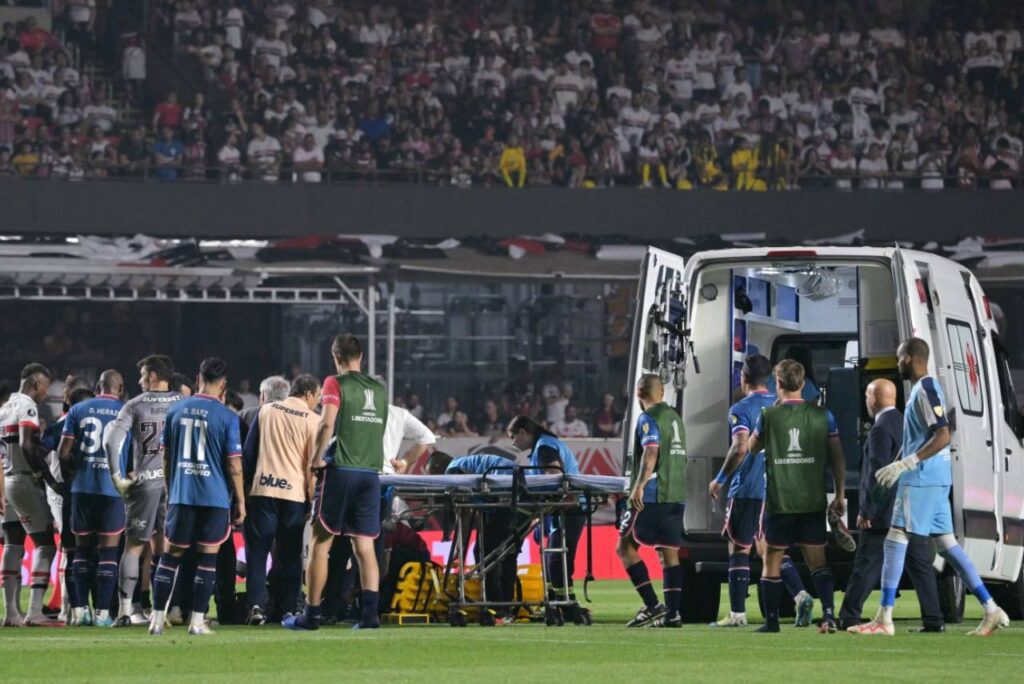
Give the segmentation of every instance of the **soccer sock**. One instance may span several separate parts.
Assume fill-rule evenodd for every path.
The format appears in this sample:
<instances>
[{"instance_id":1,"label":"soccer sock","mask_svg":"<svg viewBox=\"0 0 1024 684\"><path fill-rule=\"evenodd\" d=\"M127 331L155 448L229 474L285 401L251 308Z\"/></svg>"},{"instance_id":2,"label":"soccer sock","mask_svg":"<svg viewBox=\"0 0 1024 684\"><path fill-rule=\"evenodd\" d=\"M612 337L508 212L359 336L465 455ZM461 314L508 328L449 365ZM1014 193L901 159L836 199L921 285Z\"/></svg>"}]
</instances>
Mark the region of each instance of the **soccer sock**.
<instances>
[{"instance_id":1,"label":"soccer sock","mask_svg":"<svg viewBox=\"0 0 1024 684\"><path fill-rule=\"evenodd\" d=\"M0 559L0 568L2 568L4 597L5 597L6 616L13 619L21 615L19 600L19 593L21 581L21 566L24 554L24 549L23 545L5 544Z\"/></svg>"},{"instance_id":2,"label":"soccer sock","mask_svg":"<svg viewBox=\"0 0 1024 684\"><path fill-rule=\"evenodd\" d=\"M881 597L882 617L884 622L891 622L891 613L894 606L896 595L903 572L908 545L908 540L897 540L887 537L884 542L883 567L881 585Z\"/></svg>"},{"instance_id":3,"label":"soccer sock","mask_svg":"<svg viewBox=\"0 0 1024 684\"><path fill-rule=\"evenodd\" d=\"M83 608L87 607L89 598L89 563L87 550L81 550L76 555L72 566L73 582L75 585L75 592L73 608Z\"/></svg>"},{"instance_id":4,"label":"soccer sock","mask_svg":"<svg viewBox=\"0 0 1024 684\"><path fill-rule=\"evenodd\" d=\"M154 608L161 613L167 610L168 603L170 599L179 565L180 559L168 553L164 553L161 557L153 581L153 590Z\"/></svg>"},{"instance_id":5,"label":"soccer sock","mask_svg":"<svg viewBox=\"0 0 1024 684\"><path fill-rule=\"evenodd\" d=\"M648 571L644 562L641 560L627 568L627 573L644 604L648 608L654 608L657 604L657 596L652 586Z\"/></svg>"},{"instance_id":6,"label":"soccer sock","mask_svg":"<svg viewBox=\"0 0 1024 684\"><path fill-rule=\"evenodd\" d=\"M781 599L781 593L783 589L783 582L781 578L777 577L762 577L760 582L765 608L765 620L767 625L777 627L779 623L779 607Z\"/></svg>"},{"instance_id":7,"label":"soccer sock","mask_svg":"<svg viewBox=\"0 0 1024 684\"><path fill-rule=\"evenodd\" d=\"M76 554L75 548L63 548L64 565L63 572L65 599L66 598L69 606L74 607L77 603L77 585L74 580L73 569L73 565Z\"/></svg>"},{"instance_id":8,"label":"soccer sock","mask_svg":"<svg viewBox=\"0 0 1024 684\"><path fill-rule=\"evenodd\" d=\"M821 604L823 615L829 618L834 618L834 593L835 589L833 576L829 567L823 566L811 572L812 581Z\"/></svg>"},{"instance_id":9,"label":"soccer sock","mask_svg":"<svg viewBox=\"0 0 1024 684\"><path fill-rule=\"evenodd\" d=\"M31 565L31 590L28 614L32 616L41 616L44 597L49 584L50 572L53 559L56 553L56 547L52 545L41 545L35 551Z\"/></svg>"},{"instance_id":10,"label":"soccer sock","mask_svg":"<svg viewBox=\"0 0 1024 684\"><path fill-rule=\"evenodd\" d=\"M791 596L796 597L801 591L806 591L798 570L788 555L784 555L781 564L781 579Z\"/></svg>"},{"instance_id":11,"label":"soccer sock","mask_svg":"<svg viewBox=\"0 0 1024 684\"><path fill-rule=\"evenodd\" d=\"M728 583L731 612L739 614L745 613L745 607L750 579L749 555L742 553L735 553L730 556L729 562Z\"/></svg>"},{"instance_id":12,"label":"soccer sock","mask_svg":"<svg viewBox=\"0 0 1024 684\"><path fill-rule=\"evenodd\" d=\"M678 617L681 604L683 577L683 567L677 564L676 566L666 567L663 572L664 580L663 584L664 590L665 603L667 610L667 616L670 618Z\"/></svg>"},{"instance_id":13,"label":"soccer sock","mask_svg":"<svg viewBox=\"0 0 1024 684\"><path fill-rule=\"evenodd\" d=\"M197 561L197 567L193 584L192 608L193 614L198 613L205 615L208 609L210 599L214 591L216 583L216 553L198 554Z\"/></svg>"},{"instance_id":14,"label":"soccer sock","mask_svg":"<svg viewBox=\"0 0 1024 684\"><path fill-rule=\"evenodd\" d=\"M982 581L975 567L960 545L956 544L939 552L944 559L951 564L964 583L980 602L987 613L995 611L996 606L989 591Z\"/></svg>"},{"instance_id":15,"label":"soccer sock","mask_svg":"<svg viewBox=\"0 0 1024 684\"><path fill-rule=\"evenodd\" d=\"M100 618L108 615L114 590L117 582L118 574L117 547L104 547L98 549L98 562L96 576L96 599L97 613Z\"/></svg>"},{"instance_id":16,"label":"soccer sock","mask_svg":"<svg viewBox=\"0 0 1024 684\"><path fill-rule=\"evenodd\" d=\"M140 554L136 551L130 551L126 550L121 559L118 572L118 584L120 603L120 615L129 615L133 612L132 605L139 577Z\"/></svg>"},{"instance_id":17,"label":"soccer sock","mask_svg":"<svg viewBox=\"0 0 1024 684\"><path fill-rule=\"evenodd\" d=\"M321 619L321 606L317 605L307 604L304 615L297 616L296 620L296 624L308 630L315 630L319 628Z\"/></svg>"},{"instance_id":18,"label":"soccer sock","mask_svg":"<svg viewBox=\"0 0 1024 684\"><path fill-rule=\"evenodd\" d=\"M365 627L379 625L378 609L379 601L379 592L365 590L361 592L361 600L362 608L360 625Z\"/></svg>"}]
</instances>

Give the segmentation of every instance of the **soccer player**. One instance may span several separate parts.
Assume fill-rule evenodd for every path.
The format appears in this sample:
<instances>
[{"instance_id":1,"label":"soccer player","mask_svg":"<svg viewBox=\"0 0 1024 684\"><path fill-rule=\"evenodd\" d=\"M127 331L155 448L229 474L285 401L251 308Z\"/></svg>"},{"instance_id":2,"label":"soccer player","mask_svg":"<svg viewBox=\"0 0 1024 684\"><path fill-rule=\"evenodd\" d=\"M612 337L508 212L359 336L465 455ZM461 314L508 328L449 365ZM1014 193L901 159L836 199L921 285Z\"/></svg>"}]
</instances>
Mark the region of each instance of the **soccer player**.
<instances>
[{"instance_id":1,"label":"soccer player","mask_svg":"<svg viewBox=\"0 0 1024 684\"><path fill-rule=\"evenodd\" d=\"M6 607L5 626L25 625L30 626L44 625L50 622L43 614L43 598L49 582L51 564L56 552L53 523L41 478L58 491L63 491L61 485L55 482L45 462L45 449L40 442L40 427L37 404L46 400L52 376L46 367L32 362L21 370L21 386L0 409L0 435L3 447L4 485L3 489L4 507L3 528L5 542L1 559ZM31 593L28 613L22 617L20 610L21 567L26 534L31 537L36 549L31 565Z\"/></svg>"},{"instance_id":2,"label":"soccer player","mask_svg":"<svg viewBox=\"0 0 1024 684\"><path fill-rule=\"evenodd\" d=\"M140 575L140 563L146 554L157 560L162 552L167 503L163 457L160 450L160 440L169 408L184 397L169 386L174 374L171 358L161 355L151 355L140 360L137 365L140 372L139 385L143 393L125 403L116 418L106 431L105 444L109 467L114 486L124 500L127 520L124 549L119 568L118 587L121 608L114 627L148 624L140 605L133 602ZM142 591L148 593L151 573L142 568Z\"/></svg>"},{"instance_id":3,"label":"soccer player","mask_svg":"<svg viewBox=\"0 0 1024 684\"><path fill-rule=\"evenodd\" d=\"M107 627L113 624L109 609L117 579L118 547L125 524L125 510L121 498L112 481L103 438L109 424L115 420L121 408L124 385L122 376L116 370L106 370L99 377L100 394L71 408L64 422L59 451L61 461L72 465L74 475L71 484L71 528L75 535L77 552L72 567L75 595L72 605L72 624L79 626L96 626ZM94 617L87 606L90 590L90 557L94 552L97 558L94 601L96 612Z\"/></svg>"},{"instance_id":4,"label":"soccer player","mask_svg":"<svg viewBox=\"0 0 1024 684\"><path fill-rule=\"evenodd\" d=\"M335 536L342 535L350 538L359 569L361 592L361 618L355 629L378 628L379 571L374 542L380 531L380 475L384 461L383 439L388 416L387 390L377 380L361 372L362 347L353 335L340 335L332 342L332 355L338 375L325 378L322 392L322 410L317 435L315 470L322 470L313 503L313 535L307 570L307 606L304 614L285 618L282 623L287 629L314 630L319 628L323 595L328 569L328 555ZM333 434L337 440L335 449L322 458Z\"/></svg>"},{"instance_id":5,"label":"soccer player","mask_svg":"<svg viewBox=\"0 0 1024 684\"><path fill-rule=\"evenodd\" d=\"M799 362L787 359L776 365L775 374L780 403L761 410L748 450L753 453L765 450L766 495L762 524L766 547L761 585L765 608L765 623L757 632L779 632L779 606L782 588L781 569L783 556L790 546L799 546L810 571L823 611L819 632L832 634L837 630L834 612L834 579L825 561L824 547L827 541L826 512L829 507L841 516L844 512L845 462L834 417L825 409L802 399L804 384L804 368ZM830 462L836 495L832 503L828 505L825 483L826 467Z\"/></svg>"},{"instance_id":6,"label":"soccer player","mask_svg":"<svg viewBox=\"0 0 1024 684\"><path fill-rule=\"evenodd\" d=\"M547 574L550 585L548 592L550 600L577 601L573 589L573 580L576 552L581 535L586 522L586 514L582 505L585 501L580 497L581 506L565 510L565 530L554 527L558 520L558 516L547 516L542 527L543 534L550 536L549 545L554 548L564 547L568 549L566 558L567 576L563 579L563 566L553 558L544 559L548 564ZM509 423L507 434L516 448L530 451L529 466L543 467L546 473L555 464L561 464L561 472L567 475L579 474L580 470L572 450L548 430L526 415L517 415ZM564 619L583 625L587 619L577 604L561 609ZM566 585L570 591L567 597L563 593Z\"/></svg>"},{"instance_id":7,"label":"soccer player","mask_svg":"<svg viewBox=\"0 0 1024 684\"><path fill-rule=\"evenodd\" d=\"M61 610L58 620L71 625L71 607L77 594L73 573L73 564L76 553L75 537L72 531L71 516L72 509L70 492L67 491L67 485L73 478L71 464L61 463L59 456L59 446L67 413L72 406L96 396L83 377L68 376L65 381L63 411L59 419L46 427L41 438L41 444L48 453L47 460L54 478L64 484L59 493L50 488L47 493L51 512L60 537L62 555L59 569L61 585Z\"/></svg>"},{"instance_id":8,"label":"soccer player","mask_svg":"<svg viewBox=\"0 0 1024 684\"><path fill-rule=\"evenodd\" d=\"M682 626L681 607L683 570L679 563L679 548L682 544L686 489L686 436L681 417L664 399L664 389L660 376L646 373L639 380L636 393L643 412L637 423L634 454L633 478L628 509L622 519L616 552L645 605L626 627L656 627L677 628ZM663 569L664 605L658 602L645 564L637 552L641 544L657 548Z\"/></svg>"},{"instance_id":9,"label":"soccer player","mask_svg":"<svg viewBox=\"0 0 1024 684\"><path fill-rule=\"evenodd\" d=\"M876 471L876 481L886 489L898 483L890 529L885 541L881 587L881 604L874 620L848 629L850 633L894 635L892 612L908 549L909 535L930 535L938 552L954 569L982 605L984 616L980 624L968 635L987 636L1009 625L1008 615L995 603L973 564L955 538L949 497L952 479L950 431L941 384L927 372L930 350L924 339L912 338L902 342L897 351L898 367L902 378L914 383L905 403L902 450L903 457Z\"/></svg>"},{"instance_id":10,"label":"soccer player","mask_svg":"<svg viewBox=\"0 0 1024 684\"><path fill-rule=\"evenodd\" d=\"M193 601L188 634L202 636L213 633L206 624L205 617L216 579L216 556L221 545L231 533L231 525L242 525L246 514L242 476L239 418L223 404L227 386L227 366L220 358L211 357L203 360L199 368L198 393L175 403L167 414L160 442L165 456L164 469L169 487L166 529L167 548L161 557L153 580L154 604L149 630L150 635L163 635L165 614L179 565L186 551L194 544L198 547L198 561L193 586ZM234 498L234 516L230 515L233 494Z\"/></svg>"},{"instance_id":11,"label":"soccer player","mask_svg":"<svg viewBox=\"0 0 1024 684\"><path fill-rule=\"evenodd\" d=\"M730 615L711 625L721 627L739 627L747 625L745 607L750 578L750 551L755 542L762 559L766 554L763 541L758 535L765 490L764 452L749 453L749 438L763 409L775 403L778 398L767 389L771 368L770 362L764 355L752 355L745 360L741 373L741 388L746 396L731 407L729 413L731 443L721 470L709 486L709 495L718 500L725 485L729 483L728 494L729 499L723 533L729 538L729 563L728 582L730 602ZM788 555L783 555L781 567L782 581L793 597L797 608L795 627L809 626L813 618L814 600L804 588L799 572Z\"/></svg>"},{"instance_id":12,"label":"soccer player","mask_svg":"<svg viewBox=\"0 0 1024 684\"><path fill-rule=\"evenodd\" d=\"M266 571L267 558L276 543L275 576L280 586L284 613L295 614L301 585L303 534L308 506L312 498L313 480L309 465L314 461L319 417L314 411L320 401L320 387L314 377L304 373L291 382L290 395L282 401L269 401L263 404L252 420L243 451L243 469L249 492L245 533L247 559L246 585L249 608L246 624L261 625L266 623L267 576Z\"/></svg>"}]
</instances>

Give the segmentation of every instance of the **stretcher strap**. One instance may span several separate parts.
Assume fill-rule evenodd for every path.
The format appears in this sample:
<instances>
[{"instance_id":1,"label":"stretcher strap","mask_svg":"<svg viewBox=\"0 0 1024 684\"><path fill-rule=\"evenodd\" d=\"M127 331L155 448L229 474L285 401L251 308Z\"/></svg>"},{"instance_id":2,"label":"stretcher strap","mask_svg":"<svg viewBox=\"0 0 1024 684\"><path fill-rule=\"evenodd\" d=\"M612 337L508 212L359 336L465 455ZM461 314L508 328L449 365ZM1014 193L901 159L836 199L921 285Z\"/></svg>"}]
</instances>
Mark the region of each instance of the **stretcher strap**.
<instances>
[{"instance_id":1,"label":"stretcher strap","mask_svg":"<svg viewBox=\"0 0 1024 684\"><path fill-rule=\"evenodd\" d=\"M586 511L586 523L587 543L586 574L584 579L583 594L586 602L591 603L588 589L589 583L595 579L593 573L592 565L593 557L592 528L592 519L593 507L591 503L589 492L584 495Z\"/></svg>"}]
</instances>

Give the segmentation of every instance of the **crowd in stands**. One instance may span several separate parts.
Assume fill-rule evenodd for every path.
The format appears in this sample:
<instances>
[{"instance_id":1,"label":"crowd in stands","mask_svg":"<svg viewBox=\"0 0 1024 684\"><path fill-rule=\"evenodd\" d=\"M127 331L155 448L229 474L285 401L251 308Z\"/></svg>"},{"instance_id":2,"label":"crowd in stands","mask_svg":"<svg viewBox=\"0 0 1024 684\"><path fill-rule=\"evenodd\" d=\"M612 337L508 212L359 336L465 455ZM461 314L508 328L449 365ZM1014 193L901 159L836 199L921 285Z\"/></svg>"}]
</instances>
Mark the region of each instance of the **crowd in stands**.
<instances>
[{"instance_id":1,"label":"crowd in stands","mask_svg":"<svg viewBox=\"0 0 1024 684\"><path fill-rule=\"evenodd\" d=\"M57 38L33 25L4 25L0 73L0 173L74 178L150 175L160 179L296 181L381 178L467 187L476 185L602 187L617 185L754 190L818 187L883 189L965 187L1013 188L1018 185L1022 151L1021 24L1024 8L1014 3L946 0L575 0L564 2L533 0L410 0L379 3L331 0L155 0L151 4L154 42L203 75L186 96L160 92L144 121L123 122L84 83ZM84 40L95 11L93 0L66 3L61 25L65 40ZM145 55L137 41L125 43L122 70L127 81L145 81Z\"/></svg>"}]
</instances>

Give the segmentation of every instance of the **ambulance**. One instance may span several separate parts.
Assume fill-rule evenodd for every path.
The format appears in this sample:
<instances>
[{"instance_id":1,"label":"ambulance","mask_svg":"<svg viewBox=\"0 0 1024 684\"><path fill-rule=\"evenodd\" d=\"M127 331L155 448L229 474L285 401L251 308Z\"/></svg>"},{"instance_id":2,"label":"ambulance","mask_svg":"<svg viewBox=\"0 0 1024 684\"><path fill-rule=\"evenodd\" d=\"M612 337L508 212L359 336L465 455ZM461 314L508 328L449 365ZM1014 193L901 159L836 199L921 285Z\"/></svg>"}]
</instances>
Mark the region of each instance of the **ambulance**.
<instances>
[{"instance_id":1,"label":"ambulance","mask_svg":"<svg viewBox=\"0 0 1024 684\"><path fill-rule=\"evenodd\" d=\"M957 538L1012 619L1024 618L1024 425L1015 400L1007 354L985 293L970 270L941 256L894 247L736 248L702 252L688 258L650 247L642 263L631 351L629 388L645 373L658 373L666 384L666 398L681 414L686 428L688 465L684 547L686 614L690 621L707 623L717 618L722 582L726 580L727 550L722 534L725 503L711 500L706 487L722 465L729 444L728 407L739 398L739 371L747 354L762 353L774 363L799 351L812 361L808 376L820 390L821 402L837 419L846 460L847 526L854 529L862 453L870 423L863 397L868 382L883 377L897 383L899 409L911 386L899 378L895 352L901 340L914 336L927 340L931 349L930 372L943 384L952 431L952 506ZM947 621L962 620L965 587L939 557L935 565ZM630 476L639 404L634 400L626 418L623 461ZM848 576L853 556L829 547L839 588Z\"/></svg>"}]
</instances>

